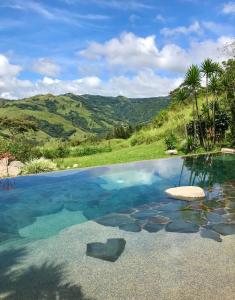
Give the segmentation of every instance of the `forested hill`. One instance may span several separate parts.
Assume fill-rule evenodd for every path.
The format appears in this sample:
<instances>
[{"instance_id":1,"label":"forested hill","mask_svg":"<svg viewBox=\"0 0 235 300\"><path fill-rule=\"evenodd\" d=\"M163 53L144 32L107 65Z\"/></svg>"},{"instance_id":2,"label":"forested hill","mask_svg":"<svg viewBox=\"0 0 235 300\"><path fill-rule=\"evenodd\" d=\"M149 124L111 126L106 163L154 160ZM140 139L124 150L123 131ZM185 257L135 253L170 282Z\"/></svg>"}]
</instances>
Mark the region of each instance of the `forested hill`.
<instances>
[{"instance_id":1,"label":"forested hill","mask_svg":"<svg viewBox=\"0 0 235 300\"><path fill-rule=\"evenodd\" d=\"M0 117L6 116L9 118L27 118L34 121L39 129L35 136L40 139L46 139L50 137L59 138L66 138L72 136L81 137L88 134L103 134L109 131L113 126L117 126L122 123L128 123L134 126L141 123L148 123L162 109L166 108L170 101L169 97L142 98L138 99L132 99L121 96L117 97L108 97L89 95L84 95L80 96L72 94L68 94L57 96L49 94L45 95L36 96L20 100L8 100L0 99Z\"/></svg>"}]
</instances>

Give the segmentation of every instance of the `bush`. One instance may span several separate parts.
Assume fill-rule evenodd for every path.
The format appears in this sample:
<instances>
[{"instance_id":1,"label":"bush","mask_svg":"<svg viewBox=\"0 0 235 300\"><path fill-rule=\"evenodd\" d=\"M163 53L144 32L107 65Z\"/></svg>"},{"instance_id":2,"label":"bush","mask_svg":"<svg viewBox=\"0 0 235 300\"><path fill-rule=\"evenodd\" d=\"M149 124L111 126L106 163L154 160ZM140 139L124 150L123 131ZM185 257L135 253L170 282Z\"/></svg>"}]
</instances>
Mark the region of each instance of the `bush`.
<instances>
[{"instance_id":1,"label":"bush","mask_svg":"<svg viewBox=\"0 0 235 300\"><path fill-rule=\"evenodd\" d=\"M62 146L61 144L61 146L50 148L41 148L40 150L41 156L42 156L48 159L64 158L69 156L70 151L68 147L66 145Z\"/></svg>"},{"instance_id":2,"label":"bush","mask_svg":"<svg viewBox=\"0 0 235 300\"><path fill-rule=\"evenodd\" d=\"M176 148L177 139L176 138L174 134L172 133L169 134L169 135L165 137L165 142L167 150L171 150Z\"/></svg>"},{"instance_id":3,"label":"bush","mask_svg":"<svg viewBox=\"0 0 235 300\"><path fill-rule=\"evenodd\" d=\"M74 157L85 156L91 155L99 153L110 152L112 151L112 148L108 146L103 147L89 146L85 146L81 147L75 147L70 149L70 156Z\"/></svg>"},{"instance_id":4,"label":"bush","mask_svg":"<svg viewBox=\"0 0 235 300\"><path fill-rule=\"evenodd\" d=\"M0 154L3 153L7 152L11 153L11 155L15 157L15 159L23 162L37 158L41 156L39 151L32 143L32 142L25 139L18 139L14 141L4 140L0 141Z\"/></svg>"},{"instance_id":5,"label":"bush","mask_svg":"<svg viewBox=\"0 0 235 300\"><path fill-rule=\"evenodd\" d=\"M41 159L35 159L30 161L25 164L22 170L22 173L25 174L33 174L45 172L48 172L56 170L57 166L55 163L50 160L43 158L39 158Z\"/></svg>"},{"instance_id":6,"label":"bush","mask_svg":"<svg viewBox=\"0 0 235 300\"><path fill-rule=\"evenodd\" d=\"M191 136L188 136L187 139L183 140L180 145L180 149L183 153L187 154L192 152L195 151L198 145L196 144Z\"/></svg>"}]
</instances>

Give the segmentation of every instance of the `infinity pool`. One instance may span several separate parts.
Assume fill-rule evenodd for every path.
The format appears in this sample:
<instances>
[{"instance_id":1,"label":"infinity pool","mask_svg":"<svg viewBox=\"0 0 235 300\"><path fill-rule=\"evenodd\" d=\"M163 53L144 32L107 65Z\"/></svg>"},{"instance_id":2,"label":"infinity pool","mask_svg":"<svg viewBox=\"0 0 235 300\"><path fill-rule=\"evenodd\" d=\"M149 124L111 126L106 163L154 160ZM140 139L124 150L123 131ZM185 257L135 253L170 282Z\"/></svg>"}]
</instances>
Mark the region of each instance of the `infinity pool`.
<instances>
[{"instance_id":1,"label":"infinity pool","mask_svg":"<svg viewBox=\"0 0 235 300\"><path fill-rule=\"evenodd\" d=\"M227 154L155 160L96 168L58 172L0 180L0 299L117 299L234 299L235 284L235 156ZM169 199L164 192L166 188L185 185L199 185L206 191L206 200L192 202Z\"/></svg>"}]
</instances>

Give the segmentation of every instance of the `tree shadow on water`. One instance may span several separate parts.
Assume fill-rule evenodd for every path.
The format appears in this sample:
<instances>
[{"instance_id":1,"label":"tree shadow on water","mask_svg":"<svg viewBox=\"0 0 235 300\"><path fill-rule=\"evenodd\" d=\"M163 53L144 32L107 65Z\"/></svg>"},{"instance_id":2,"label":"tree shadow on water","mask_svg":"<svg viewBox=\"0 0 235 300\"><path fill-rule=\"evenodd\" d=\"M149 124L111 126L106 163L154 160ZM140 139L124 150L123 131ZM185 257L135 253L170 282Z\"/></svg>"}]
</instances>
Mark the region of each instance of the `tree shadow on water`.
<instances>
[{"instance_id":1,"label":"tree shadow on water","mask_svg":"<svg viewBox=\"0 0 235 300\"><path fill-rule=\"evenodd\" d=\"M45 262L40 266L34 265L31 266L26 269L15 270L11 270L12 267L16 266L19 261L27 252L23 249L16 250L11 250L0 252L0 299L11 300L84 300L92 300L89 298L85 297L80 286L67 283L63 283L63 277L64 269L63 265L57 265L53 263Z\"/></svg>"}]
</instances>

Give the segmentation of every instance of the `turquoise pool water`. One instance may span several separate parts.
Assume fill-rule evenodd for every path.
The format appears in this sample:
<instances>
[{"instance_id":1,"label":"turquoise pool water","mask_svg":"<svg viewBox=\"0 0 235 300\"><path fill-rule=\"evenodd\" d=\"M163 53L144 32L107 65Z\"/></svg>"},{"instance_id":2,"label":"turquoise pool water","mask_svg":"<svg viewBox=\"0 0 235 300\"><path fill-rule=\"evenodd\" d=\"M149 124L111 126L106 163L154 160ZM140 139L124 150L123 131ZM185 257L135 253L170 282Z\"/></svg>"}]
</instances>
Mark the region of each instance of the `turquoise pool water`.
<instances>
[{"instance_id":1,"label":"turquoise pool water","mask_svg":"<svg viewBox=\"0 0 235 300\"><path fill-rule=\"evenodd\" d=\"M21 293L13 283L5 278L7 270L17 264L17 258L23 256L24 249L38 243L44 243L57 237L60 233L74 225L78 225L83 230L90 220L95 227L110 230L116 229L121 234L129 233L134 234L135 238L142 233L151 235L163 232L186 234L185 240L191 234L196 234L203 240L209 239L223 247L223 237L235 234L235 155L210 155L193 157L165 159L88 169L57 172L32 176L20 177L13 179L4 179L0 181L0 281L7 282L3 288L0 282L0 294L14 290L13 296L6 296L6 299L17 299L17 294ZM116 233L113 239L110 235L106 242L93 238L83 255L95 260L107 261L114 263L125 253L128 243L124 238L117 238ZM204 188L206 192L206 199L202 202L191 202L169 199L164 192L167 188L184 185L198 185ZM63 299L84 299L76 288L72 291L63 286L62 292L58 284L57 290L66 294ZM44 299L26 292L31 288L26 285L23 298L19 299ZM53 293L48 299L57 299ZM36 277L37 269L30 275ZM47 272L48 265L43 266Z\"/></svg>"}]
</instances>

